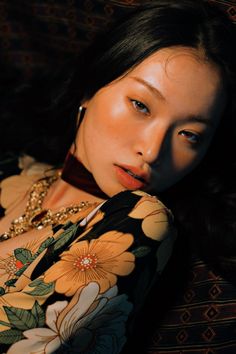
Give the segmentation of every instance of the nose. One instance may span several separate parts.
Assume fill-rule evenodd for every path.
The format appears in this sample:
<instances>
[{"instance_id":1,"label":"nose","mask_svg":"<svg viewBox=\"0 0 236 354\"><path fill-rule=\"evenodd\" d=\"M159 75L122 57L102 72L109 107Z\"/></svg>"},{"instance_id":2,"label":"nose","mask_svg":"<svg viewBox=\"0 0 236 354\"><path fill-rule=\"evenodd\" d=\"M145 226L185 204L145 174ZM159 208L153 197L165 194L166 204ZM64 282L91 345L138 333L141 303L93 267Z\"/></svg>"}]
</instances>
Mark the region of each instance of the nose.
<instances>
[{"instance_id":1,"label":"nose","mask_svg":"<svg viewBox=\"0 0 236 354\"><path fill-rule=\"evenodd\" d=\"M149 164L158 163L162 160L164 156L167 152L168 148L170 148L170 135L168 131L167 127L158 125L154 127L150 127L147 129L142 131L140 138L136 145L136 153L142 156L143 160Z\"/></svg>"}]
</instances>

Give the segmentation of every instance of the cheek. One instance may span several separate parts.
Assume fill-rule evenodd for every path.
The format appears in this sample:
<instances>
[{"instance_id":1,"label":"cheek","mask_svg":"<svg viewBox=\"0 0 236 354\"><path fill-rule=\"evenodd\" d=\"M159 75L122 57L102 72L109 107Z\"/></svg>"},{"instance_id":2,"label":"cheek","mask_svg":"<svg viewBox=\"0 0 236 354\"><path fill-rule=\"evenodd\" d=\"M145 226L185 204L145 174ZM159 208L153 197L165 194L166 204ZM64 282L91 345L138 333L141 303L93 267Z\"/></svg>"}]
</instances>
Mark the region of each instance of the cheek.
<instances>
[{"instance_id":1,"label":"cheek","mask_svg":"<svg viewBox=\"0 0 236 354\"><path fill-rule=\"evenodd\" d=\"M129 115L125 106L121 101L117 100L116 104L105 104L103 101L99 102L90 110L88 120L86 126L86 134L89 138L94 144L102 144L102 145L110 143L114 145L125 138L125 136L130 134Z\"/></svg>"},{"instance_id":2,"label":"cheek","mask_svg":"<svg viewBox=\"0 0 236 354\"><path fill-rule=\"evenodd\" d=\"M97 161L99 159L100 163L107 157L112 154L115 149L115 152L120 144L120 140L122 135L120 131L119 132L119 127L115 127L107 118L104 118L104 115L98 117L97 115L89 118L85 123L83 133L83 149L87 157L89 164L93 164L93 161Z\"/></svg>"},{"instance_id":3,"label":"cheek","mask_svg":"<svg viewBox=\"0 0 236 354\"><path fill-rule=\"evenodd\" d=\"M181 170L185 174L191 171L201 163L207 153L212 142L214 136L214 132L205 132L205 135L202 136L202 139L198 145L192 145L186 140L183 137L179 136L177 131L174 135L171 146L170 155L170 161L172 161L172 165L177 172L181 172Z\"/></svg>"},{"instance_id":4,"label":"cheek","mask_svg":"<svg viewBox=\"0 0 236 354\"><path fill-rule=\"evenodd\" d=\"M189 173L196 167L197 167L203 158L205 154L206 149L196 150L190 148L192 147L186 147L182 149L178 148L177 148L173 151L172 158L172 167L176 174L182 177Z\"/></svg>"}]
</instances>

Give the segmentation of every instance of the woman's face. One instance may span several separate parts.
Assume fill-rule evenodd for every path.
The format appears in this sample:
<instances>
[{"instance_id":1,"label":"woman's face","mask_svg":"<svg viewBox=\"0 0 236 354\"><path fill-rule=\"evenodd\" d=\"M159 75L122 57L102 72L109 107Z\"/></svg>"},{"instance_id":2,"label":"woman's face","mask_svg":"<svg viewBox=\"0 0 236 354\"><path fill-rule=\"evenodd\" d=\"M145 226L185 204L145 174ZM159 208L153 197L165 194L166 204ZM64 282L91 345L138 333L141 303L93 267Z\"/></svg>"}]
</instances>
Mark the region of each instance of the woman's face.
<instances>
[{"instance_id":1,"label":"woman's face","mask_svg":"<svg viewBox=\"0 0 236 354\"><path fill-rule=\"evenodd\" d=\"M99 90L91 99L84 102L86 111L78 132L76 139L77 148L76 155L93 175L98 185L109 197L123 190L128 190L142 189L149 192L157 192L162 191L173 185L196 167L204 156L211 141L225 105L225 94L219 69L209 61L205 60L201 52L194 49L182 47L174 47L160 50L146 59L129 73Z\"/></svg>"}]
</instances>

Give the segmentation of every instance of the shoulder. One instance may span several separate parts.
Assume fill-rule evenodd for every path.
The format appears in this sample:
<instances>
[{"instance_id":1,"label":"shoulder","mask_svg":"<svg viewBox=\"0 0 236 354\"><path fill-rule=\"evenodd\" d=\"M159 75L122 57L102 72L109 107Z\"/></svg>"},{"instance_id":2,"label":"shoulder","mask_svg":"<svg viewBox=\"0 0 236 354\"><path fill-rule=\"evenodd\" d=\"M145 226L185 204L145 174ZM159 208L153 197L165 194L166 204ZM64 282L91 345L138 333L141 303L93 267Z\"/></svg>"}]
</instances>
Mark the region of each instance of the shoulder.
<instances>
[{"instance_id":1,"label":"shoulder","mask_svg":"<svg viewBox=\"0 0 236 354\"><path fill-rule=\"evenodd\" d=\"M133 225L133 228L137 229L141 229L142 233L150 239L157 241L161 241L167 237L175 234L174 219L172 212L156 197L139 190L137 191L124 191L109 199L101 208L105 213L107 217L123 219L125 224Z\"/></svg>"},{"instance_id":2,"label":"shoulder","mask_svg":"<svg viewBox=\"0 0 236 354\"><path fill-rule=\"evenodd\" d=\"M0 196L0 204L5 210L9 211L9 208L11 208L25 196L34 182L43 177L46 170L52 168L52 166L38 162L29 156L26 155L19 159L19 167L23 170L19 175L15 175L8 177L1 181L0 186L1 193Z\"/></svg>"},{"instance_id":3,"label":"shoulder","mask_svg":"<svg viewBox=\"0 0 236 354\"><path fill-rule=\"evenodd\" d=\"M35 180L34 176L15 175L7 178L2 181L0 185L1 191L0 199L0 203L3 208L7 210L8 209L14 204L18 201L25 196L26 193L29 189L32 184L36 179Z\"/></svg>"}]
</instances>

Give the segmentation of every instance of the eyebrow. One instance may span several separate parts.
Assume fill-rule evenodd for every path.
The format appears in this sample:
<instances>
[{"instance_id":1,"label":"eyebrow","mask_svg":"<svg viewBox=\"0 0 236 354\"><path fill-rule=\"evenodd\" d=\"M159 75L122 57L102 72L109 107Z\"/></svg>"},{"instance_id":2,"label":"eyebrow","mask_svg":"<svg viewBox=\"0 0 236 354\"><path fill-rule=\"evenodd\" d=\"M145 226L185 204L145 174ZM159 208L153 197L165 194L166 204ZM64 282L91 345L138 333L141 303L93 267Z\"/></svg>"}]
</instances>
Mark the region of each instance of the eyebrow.
<instances>
[{"instance_id":1,"label":"eyebrow","mask_svg":"<svg viewBox=\"0 0 236 354\"><path fill-rule=\"evenodd\" d=\"M147 88L153 93L160 98L165 101L166 101L166 99L158 89L151 84L145 80L141 78L134 76L133 76L129 78L131 78L140 83ZM195 115L191 115L184 119L182 120L185 122L192 122L201 123L213 128L214 126L214 125L210 120L206 119L201 116Z\"/></svg>"},{"instance_id":2,"label":"eyebrow","mask_svg":"<svg viewBox=\"0 0 236 354\"><path fill-rule=\"evenodd\" d=\"M143 79L135 76L133 76L129 78L136 80L134 81L136 81L140 83L147 88L155 95L162 99L162 100L166 100L165 98L159 90L151 84Z\"/></svg>"},{"instance_id":3,"label":"eyebrow","mask_svg":"<svg viewBox=\"0 0 236 354\"><path fill-rule=\"evenodd\" d=\"M206 125L212 128L214 128L214 124L208 119L203 118L202 116L191 115L189 116L185 119L182 120L182 122L186 123L190 122L193 123L191 122L201 123Z\"/></svg>"},{"instance_id":4,"label":"eyebrow","mask_svg":"<svg viewBox=\"0 0 236 354\"><path fill-rule=\"evenodd\" d=\"M215 126L212 120L205 118L204 117L192 114L192 115L189 116L184 119L180 120L180 124L181 122L188 123L199 123L204 124L209 127L212 128L216 127Z\"/></svg>"}]
</instances>

